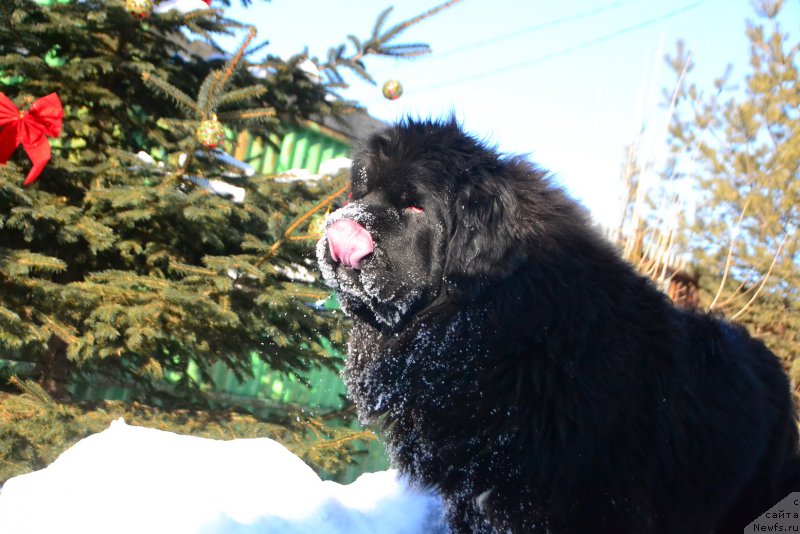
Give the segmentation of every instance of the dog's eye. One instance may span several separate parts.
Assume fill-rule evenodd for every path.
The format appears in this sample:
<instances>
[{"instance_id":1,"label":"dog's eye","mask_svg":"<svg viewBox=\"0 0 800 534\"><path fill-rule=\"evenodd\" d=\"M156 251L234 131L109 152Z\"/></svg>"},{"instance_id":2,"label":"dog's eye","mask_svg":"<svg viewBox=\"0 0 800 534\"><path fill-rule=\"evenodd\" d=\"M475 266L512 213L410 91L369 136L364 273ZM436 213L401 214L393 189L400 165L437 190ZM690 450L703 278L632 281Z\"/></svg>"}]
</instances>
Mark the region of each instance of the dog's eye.
<instances>
[{"instance_id":1,"label":"dog's eye","mask_svg":"<svg viewBox=\"0 0 800 534\"><path fill-rule=\"evenodd\" d=\"M407 214L411 214L422 213L424 210L422 208L415 206L409 206L405 208L404 212Z\"/></svg>"}]
</instances>

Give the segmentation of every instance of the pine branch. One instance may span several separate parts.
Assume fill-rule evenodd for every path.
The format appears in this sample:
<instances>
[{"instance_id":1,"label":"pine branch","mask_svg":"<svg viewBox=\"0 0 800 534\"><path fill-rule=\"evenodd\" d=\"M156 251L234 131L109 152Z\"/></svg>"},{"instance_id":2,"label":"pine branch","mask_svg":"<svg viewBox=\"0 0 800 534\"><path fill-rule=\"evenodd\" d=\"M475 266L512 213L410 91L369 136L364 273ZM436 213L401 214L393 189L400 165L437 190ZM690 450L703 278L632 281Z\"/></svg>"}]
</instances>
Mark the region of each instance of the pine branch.
<instances>
[{"instance_id":1,"label":"pine branch","mask_svg":"<svg viewBox=\"0 0 800 534\"><path fill-rule=\"evenodd\" d=\"M319 70L327 75L330 81L338 85L344 85L344 79L339 71L341 67L347 68L369 83L375 84L373 79L367 72L362 60L368 55L379 55L400 58L412 58L430 53L430 48L425 44L413 44L389 45L390 41L399 35L409 27L457 4L460 0L450 0L419 15L398 24L383 33L383 27L393 8L390 7L381 12L377 18L369 39L363 42L351 34L348 38L355 48L352 55L346 56L346 45L343 44L329 49L326 63L316 65Z\"/></svg>"},{"instance_id":2,"label":"pine branch","mask_svg":"<svg viewBox=\"0 0 800 534\"><path fill-rule=\"evenodd\" d=\"M267 88L262 85L255 85L237 89L227 92L218 99L219 108L228 104L233 104L249 100L253 100L263 95L267 92Z\"/></svg>"},{"instance_id":3,"label":"pine branch","mask_svg":"<svg viewBox=\"0 0 800 534\"><path fill-rule=\"evenodd\" d=\"M386 20L391 12L394 10L393 6L389 6L380 13L377 18L371 35L371 40L376 42L380 40L380 33ZM362 47L357 47L358 50Z\"/></svg>"},{"instance_id":4,"label":"pine branch","mask_svg":"<svg viewBox=\"0 0 800 534\"><path fill-rule=\"evenodd\" d=\"M215 113L218 106L217 100L222 94L234 71L239 65L250 42L255 38L257 31L255 27L251 26L247 35L234 56L226 63L223 73L219 76L215 76L211 87L208 94L208 99L203 106L207 119L211 114Z\"/></svg>"},{"instance_id":5,"label":"pine branch","mask_svg":"<svg viewBox=\"0 0 800 534\"><path fill-rule=\"evenodd\" d=\"M422 21L423 20L451 7L460 2L462 0L449 0L417 16L404 22L399 24L387 32L383 37L384 41L390 39L409 27Z\"/></svg>"},{"instance_id":6,"label":"pine branch","mask_svg":"<svg viewBox=\"0 0 800 534\"><path fill-rule=\"evenodd\" d=\"M231 121L263 121L266 119L273 119L276 115L276 111L271 108L262 108L260 109L249 109L236 111L222 112L217 116L222 120Z\"/></svg>"},{"instance_id":7,"label":"pine branch","mask_svg":"<svg viewBox=\"0 0 800 534\"><path fill-rule=\"evenodd\" d=\"M212 106L211 102L212 98L212 94L214 87L218 85L223 74L219 69L209 74L202 83L198 92L196 106L196 119L203 119L210 118Z\"/></svg>"},{"instance_id":8,"label":"pine branch","mask_svg":"<svg viewBox=\"0 0 800 534\"><path fill-rule=\"evenodd\" d=\"M148 72L143 72L141 76L146 85L156 90L169 97L176 103L189 112L196 114L200 114L201 110L193 100L185 93L165 80Z\"/></svg>"},{"instance_id":9,"label":"pine branch","mask_svg":"<svg viewBox=\"0 0 800 534\"><path fill-rule=\"evenodd\" d=\"M54 257L32 252L28 250L16 250L0 249L0 275L15 277L27 276L34 272L58 273L66 270L67 264L61 259Z\"/></svg>"}]
</instances>

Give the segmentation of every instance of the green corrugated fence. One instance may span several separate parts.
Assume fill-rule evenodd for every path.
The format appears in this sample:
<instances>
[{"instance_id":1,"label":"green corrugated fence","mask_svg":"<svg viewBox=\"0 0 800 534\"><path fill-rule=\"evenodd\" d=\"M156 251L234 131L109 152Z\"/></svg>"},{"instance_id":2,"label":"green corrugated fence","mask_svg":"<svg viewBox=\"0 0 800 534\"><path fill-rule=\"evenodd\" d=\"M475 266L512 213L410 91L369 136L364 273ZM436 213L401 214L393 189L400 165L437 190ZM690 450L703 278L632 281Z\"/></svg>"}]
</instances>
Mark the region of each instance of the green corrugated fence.
<instances>
[{"instance_id":1,"label":"green corrugated fence","mask_svg":"<svg viewBox=\"0 0 800 534\"><path fill-rule=\"evenodd\" d=\"M334 137L312 123L305 129L289 129L281 140L275 133L265 138L245 131L239 134L232 149L232 154L238 159L247 163L255 168L257 174L272 174L281 173L291 169L305 169L312 173L317 173L322 162L335 158L347 156L352 147L343 140Z\"/></svg>"}]
</instances>

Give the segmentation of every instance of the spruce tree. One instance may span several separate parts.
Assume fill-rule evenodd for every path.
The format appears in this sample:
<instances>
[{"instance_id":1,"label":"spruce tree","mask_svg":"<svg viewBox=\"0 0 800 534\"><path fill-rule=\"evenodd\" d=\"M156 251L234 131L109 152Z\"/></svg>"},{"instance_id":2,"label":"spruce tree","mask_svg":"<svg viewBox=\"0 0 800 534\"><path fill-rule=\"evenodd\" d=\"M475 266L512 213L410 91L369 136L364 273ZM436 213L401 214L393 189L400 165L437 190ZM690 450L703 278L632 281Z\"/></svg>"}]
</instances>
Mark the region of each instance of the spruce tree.
<instances>
[{"instance_id":1,"label":"spruce tree","mask_svg":"<svg viewBox=\"0 0 800 534\"><path fill-rule=\"evenodd\" d=\"M800 290L798 241L800 234L800 81L798 74L799 36L785 33L781 25L783 3L779 0L761 0L755 3L759 21L748 23L746 32L750 45L749 71L741 84L734 83L736 72L730 71L716 81L711 92L689 81L679 85L678 103L670 131L676 173L696 181L699 200L696 218L691 233L698 269L705 292L704 303L707 308L744 323L787 361L794 381L800 384ZM678 74L691 70L691 57L682 43L669 61Z\"/></svg>"},{"instance_id":2,"label":"spruce tree","mask_svg":"<svg viewBox=\"0 0 800 534\"><path fill-rule=\"evenodd\" d=\"M12 381L0 397L0 479L44 465L75 440L97 430L119 414L132 422L220 437L267 436L281 440L316 467L333 471L349 458L353 440L367 435L335 424L338 414L298 415L284 407L260 406L249 413L213 392L210 370L220 362L241 378L248 376L256 359L281 372L301 374L310 368L338 366L326 340L341 342L341 324L311 305L328 294L320 283L296 275L313 262L314 222L346 189L343 175L309 185L280 182L269 176L240 177L219 153L245 128L268 139L288 124L352 109L353 105L335 96L349 70L369 80L363 57L370 55L414 56L427 52L427 46L393 43L403 29L455 2L385 29L388 10L381 14L369 39L334 47L324 63L301 54L285 60L269 54L252 29L225 17L222 5L186 12L148 12L148 3L119 0L4 0L0 7L0 90L9 100L6 107L26 118L35 115L42 98L55 92L63 105L63 128L50 142L53 154L38 176L30 174L29 147L17 147L7 165L0 166L0 356ZM134 403L76 404L73 393L80 384L124 386ZM246 31L240 50L227 52L215 45L215 35ZM312 60L325 77L314 81L297 64ZM215 193L213 184L233 186L242 195L231 198Z\"/></svg>"}]
</instances>

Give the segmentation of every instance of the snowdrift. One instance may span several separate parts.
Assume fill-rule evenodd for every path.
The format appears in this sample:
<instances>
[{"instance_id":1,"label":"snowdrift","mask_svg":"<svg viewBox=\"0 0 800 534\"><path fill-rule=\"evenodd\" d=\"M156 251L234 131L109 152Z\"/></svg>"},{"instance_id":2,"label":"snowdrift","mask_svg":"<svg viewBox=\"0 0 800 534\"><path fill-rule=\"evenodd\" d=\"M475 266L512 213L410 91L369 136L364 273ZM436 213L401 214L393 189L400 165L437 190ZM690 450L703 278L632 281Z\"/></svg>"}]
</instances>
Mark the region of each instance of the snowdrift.
<instances>
[{"instance_id":1,"label":"snowdrift","mask_svg":"<svg viewBox=\"0 0 800 534\"><path fill-rule=\"evenodd\" d=\"M400 534L445 532L440 501L434 494L412 487L393 470L363 475L349 486L321 480L313 470L279 443L266 438L223 441L181 435L153 429L131 426L119 419L106 430L80 441L45 469L10 479L0 491L0 532L9 534L28 533L150 533L245 534L265 533L312 534Z\"/></svg>"}]
</instances>

